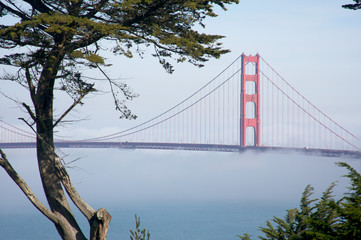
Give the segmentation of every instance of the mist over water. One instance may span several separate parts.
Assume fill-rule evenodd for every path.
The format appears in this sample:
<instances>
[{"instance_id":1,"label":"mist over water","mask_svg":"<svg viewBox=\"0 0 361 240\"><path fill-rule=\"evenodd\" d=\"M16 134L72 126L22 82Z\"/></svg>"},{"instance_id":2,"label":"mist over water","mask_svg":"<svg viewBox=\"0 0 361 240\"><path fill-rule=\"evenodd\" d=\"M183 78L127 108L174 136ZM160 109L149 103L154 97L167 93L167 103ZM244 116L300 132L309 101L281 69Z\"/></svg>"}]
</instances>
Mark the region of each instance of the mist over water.
<instances>
[{"instance_id":1,"label":"mist over water","mask_svg":"<svg viewBox=\"0 0 361 240\"><path fill-rule=\"evenodd\" d=\"M115 149L63 149L58 153L63 156L73 183L82 197L94 208L106 207L113 216L108 239L129 239L129 228L134 228L134 214L141 217L143 226L150 230L152 239L232 239L238 234L248 232L256 236L260 234L257 229L273 216L284 217L286 209L298 207L301 194L308 183L315 187L315 198L319 196L332 182L338 181L334 194L340 197L346 190L347 181L341 177L347 172L335 164L339 159L291 154L261 154L252 152L240 153L199 152L185 151L133 150L127 151ZM26 230L30 222L33 226L35 236L44 236L39 239L50 239L57 236L55 229L50 222L35 209L6 174L3 170L0 174L0 189L2 201L0 208L0 219L9 219L7 224L0 223L0 232L3 236L15 230L24 239L28 234ZM42 201L46 203L38 174L34 148L24 150L6 150L7 155L13 166L26 181ZM360 171L360 161L343 159L356 169ZM87 234L88 230L86 222L79 212L75 212ZM9 239L16 239L15 234Z\"/></svg>"}]
</instances>

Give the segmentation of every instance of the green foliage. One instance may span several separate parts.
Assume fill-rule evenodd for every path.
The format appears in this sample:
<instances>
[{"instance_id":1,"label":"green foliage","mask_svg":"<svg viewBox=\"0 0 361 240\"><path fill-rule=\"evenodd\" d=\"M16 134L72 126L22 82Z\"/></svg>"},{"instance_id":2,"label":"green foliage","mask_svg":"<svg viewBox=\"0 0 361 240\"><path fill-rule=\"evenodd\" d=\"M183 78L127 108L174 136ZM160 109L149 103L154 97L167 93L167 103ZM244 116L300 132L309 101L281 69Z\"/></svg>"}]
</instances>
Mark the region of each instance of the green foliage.
<instances>
[{"instance_id":1,"label":"green foliage","mask_svg":"<svg viewBox=\"0 0 361 240\"><path fill-rule=\"evenodd\" d=\"M242 235L238 235L236 236L243 240L250 240L251 235L250 235L247 233L245 233L245 234L241 236Z\"/></svg>"},{"instance_id":2,"label":"green foliage","mask_svg":"<svg viewBox=\"0 0 361 240\"><path fill-rule=\"evenodd\" d=\"M148 240L150 239L150 235L149 231L147 231L144 227L141 231L140 226L140 217L137 217L137 215L135 215L136 224L136 228L135 230L129 229L130 233L130 239L133 240Z\"/></svg>"},{"instance_id":3,"label":"green foliage","mask_svg":"<svg viewBox=\"0 0 361 240\"><path fill-rule=\"evenodd\" d=\"M217 17L213 7L217 6L226 11L226 4L238 3L238 0L221 0L207 1L203 0L181 1L151 0L88 0L76 1L72 0L52 1L39 0L35 1L19 0L14 4L8 0L0 0L0 16L13 17L19 21L12 25L0 25L0 48L9 50L8 55L0 56L0 63L16 67L20 70L12 76L7 75L2 78L16 81L27 88L30 83L34 87L33 91L37 92L41 78L45 78L55 82L55 88L69 93L76 101L88 93L96 91L96 87L91 80L82 75L83 67L98 68L105 75L101 68L108 66L103 56L104 49L110 50L114 53L130 58L135 54L144 55L146 48L150 47L155 50L151 55L157 58L160 64L170 73L174 71L172 62L183 62L187 61L197 66L201 66L210 58L218 58L229 51L222 48L219 41L224 36L202 33L193 29L197 25L204 27L204 18L209 17ZM105 76L113 93L116 109L121 112L122 117L131 118L135 117L126 107L123 99L131 100L138 95L131 93L130 88L119 88L109 77ZM77 82L79 78L88 83L78 91L66 91L73 88L64 85L73 82ZM87 93L89 84L94 87Z\"/></svg>"},{"instance_id":4,"label":"green foliage","mask_svg":"<svg viewBox=\"0 0 361 240\"><path fill-rule=\"evenodd\" d=\"M346 163L342 162L337 165L347 168L349 173L345 175L350 181L349 192L345 193L344 197L337 201L333 198L332 191L336 183L332 183L323 194L320 199L311 199L314 189L309 184L305 189L302 195L299 208L288 210L286 215L283 219L275 217L270 221L266 221L266 227L260 227L260 229L266 236L258 239L267 240L288 240L307 239L333 240L356 239L361 239L361 175ZM242 236L237 236L243 240L248 240L251 238L247 233Z\"/></svg>"},{"instance_id":5,"label":"green foliage","mask_svg":"<svg viewBox=\"0 0 361 240\"><path fill-rule=\"evenodd\" d=\"M338 228L338 232L342 239L361 239L361 175L357 171L347 164L343 162L337 164L348 169L348 173L345 177L349 178L351 185L349 188L349 192L346 193L342 200L338 204L333 207L336 209L340 219L340 222Z\"/></svg>"},{"instance_id":6,"label":"green foliage","mask_svg":"<svg viewBox=\"0 0 361 240\"><path fill-rule=\"evenodd\" d=\"M356 3L354 4L350 4L342 5L343 8L354 10L357 10L361 9L361 1L359 0L352 0Z\"/></svg>"}]
</instances>

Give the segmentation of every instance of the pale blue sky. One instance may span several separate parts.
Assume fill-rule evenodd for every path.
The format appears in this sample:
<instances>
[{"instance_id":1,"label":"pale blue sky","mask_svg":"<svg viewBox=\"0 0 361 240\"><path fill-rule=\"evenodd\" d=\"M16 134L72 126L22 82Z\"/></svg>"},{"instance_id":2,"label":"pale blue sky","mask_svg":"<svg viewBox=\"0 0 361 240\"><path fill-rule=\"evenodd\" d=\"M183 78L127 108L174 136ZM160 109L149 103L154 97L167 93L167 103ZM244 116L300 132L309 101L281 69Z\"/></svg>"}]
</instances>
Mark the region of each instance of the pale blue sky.
<instances>
[{"instance_id":1,"label":"pale blue sky","mask_svg":"<svg viewBox=\"0 0 361 240\"><path fill-rule=\"evenodd\" d=\"M175 65L176 72L172 75L166 74L156 60L147 56L142 60L136 57L130 60L122 57L109 57L114 66L106 71L113 77L127 78L127 83L141 96L129 105L139 117L137 121L141 122L171 107L203 85L243 52L247 54L259 53L285 78L313 103L355 134L361 137L361 100L360 96L361 80L361 11L342 10L341 5L350 1L323 0L317 1L293 1L241 0L239 5L232 6L218 17L207 21L206 32L225 35L224 47L233 51L218 60L210 60L202 70L187 64ZM306 184L313 184L317 190L322 191L333 181L338 180L344 172L333 164L334 159L288 155L240 155L236 154L153 151L83 150L63 150L72 155L65 159L83 158L75 164L78 168L70 170L74 182L85 199L94 203L96 208L112 203L135 200L232 200L269 198L275 200L286 200L298 199ZM84 106L79 108L72 114L72 118L88 118L90 119L70 126L60 130L79 136L89 134L96 135L120 130L133 125L134 121L118 120L110 95L100 95L87 98ZM32 150L8 150L8 156L18 171L28 181L33 189L40 194L41 190ZM17 206L31 207L14 184L10 180L4 171L0 170L0 191L2 195L1 211ZM15 125L19 124L18 117L25 115L11 102L0 95L0 119ZM22 99L24 93L10 84L2 83L0 88L16 98ZM96 192L110 196L101 200L96 197ZM352 165L360 169L359 161L350 161ZM64 102L63 97L59 96L56 101ZM65 106L61 105L55 109L60 110ZM114 185L118 189L113 192Z\"/></svg>"}]
</instances>

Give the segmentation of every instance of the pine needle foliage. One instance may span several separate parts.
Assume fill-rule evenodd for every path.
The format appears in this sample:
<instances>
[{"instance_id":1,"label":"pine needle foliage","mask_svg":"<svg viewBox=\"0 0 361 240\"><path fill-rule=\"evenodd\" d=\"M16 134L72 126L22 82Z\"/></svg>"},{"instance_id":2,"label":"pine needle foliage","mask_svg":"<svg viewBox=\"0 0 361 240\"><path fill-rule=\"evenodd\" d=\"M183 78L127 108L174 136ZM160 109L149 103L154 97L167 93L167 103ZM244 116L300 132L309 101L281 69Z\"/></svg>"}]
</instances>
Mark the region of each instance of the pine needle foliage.
<instances>
[{"instance_id":1,"label":"pine needle foliage","mask_svg":"<svg viewBox=\"0 0 361 240\"><path fill-rule=\"evenodd\" d=\"M129 229L130 233L130 239L133 240L149 240L150 238L150 232L145 229L146 228L141 229L140 224L140 217L137 217L137 215L135 215L136 226L135 230Z\"/></svg>"},{"instance_id":2,"label":"pine needle foliage","mask_svg":"<svg viewBox=\"0 0 361 240\"><path fill-rule=\"evenodd\" d=\"M306 186L301 198L299 208L287 210L287 215L283 218L273 217L272 221L266 221L266 227L260 227L260 231L264 233L265 237L259 235L259 239L266 240L331 240L361 239L361 175L354 169L346 163L342 162L336 164L349 170L346 176L350 181L349 191L339 200L335 200L332 193L336 183L332 183L323 193L320 199L315 199L311 198L314 192L314 188L310 185ZM251 239L248 233L238 237L243 240L249 240Z\"/></svg>"}]
</instances>

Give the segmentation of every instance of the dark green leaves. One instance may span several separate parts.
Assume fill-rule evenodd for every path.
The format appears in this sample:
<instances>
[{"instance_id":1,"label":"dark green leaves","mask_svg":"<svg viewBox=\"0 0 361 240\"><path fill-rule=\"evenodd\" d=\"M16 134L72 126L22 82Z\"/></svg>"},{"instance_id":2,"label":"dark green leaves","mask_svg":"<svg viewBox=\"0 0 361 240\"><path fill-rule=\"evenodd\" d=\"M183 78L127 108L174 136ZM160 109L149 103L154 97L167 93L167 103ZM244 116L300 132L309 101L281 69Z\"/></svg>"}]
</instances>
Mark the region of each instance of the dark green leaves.
<instances>
[{"instance_id":1,"label":"dark green leaves","mask_svg":"<svg viewBox=\"0 0 361 240\"><path fill-rule=\"evenodd\" d=\"M282 219L275 216L272 220L273 224L268 220L265 227L259 228L266 236L258 238L265 240L278 240L283 239L287 240L304 239L338 240L353 239L361 239L361 175L346 163L341 162L338 165L346 168L349 172L346 176L350 181L349 190L342 199L336 201L331 193L336 183L332 183L325 191L320 199L311 199L313 193L313 189L309 184L305 189L302 195L299 209L295 209L287 210L287 215ZM250 235L239 236L242 240L248 240Z\"/></svg>"},{"instance_id":2,"label":"dark green leaves","mask_svg":"<svg viewBox=\"0 0 361 240\"><path fill-rule=\"evenodd\" d=\"M361 9L361 4L360 0L352 0L356 3L354 4L350 4L342 5L342 7L347 9L356 10Z\"/></svg>"},{"instance_id":3,"label":"dark green leaves","mask_svg":"<svg viewBox=\"0 0 361 240\"><path fill-rule=\"evenodd\" d=\"M55 82L55 88L65 91L74 98L83 96L83 91L77 96L73 88L80 81L73 77L84 67L95 68L108 66L104 57L104 50L111 50L114 54L132 57L135 53L143 56L145 48L151 47L155 52L151 55L155 57L168 73L174 72L173 63L187 62L200 67L211 58L218 58L229 51L222 48L220 41L224 36L201 33L193 29L197 25L204 27L203 20L207 17L215 17L214 7L218 5L221 9L226 10L226 4L238 3L238 0L218 0L214 1L196 0L189 1L167 0L92 0L76 1L72 0L54 1L39 0L35 1L20 0L15 3L9 0L0 0L0 16L11 17L17 20L16 24L1 25L0 30L0 47L6 49L16 49L16 53L10 51L4 57L0 57L0 64L10 65L19 68L19 81L24 85L33 85L35 93L39 87L40 79L48 79ZM121 112L121 117L134 118L122 99L114 99L116 109ZM131 99L130 94L121 84L110 84L111 89L122 94L127 99ZM31 73L27 79L24 73L25 69ZM84 83L89 79L82 78ZM19 59L20 53L23 59ZM90 81L91 87L95 88ZM117 96L117 92L112 95Z\"/></svg>"}]
</instances>

